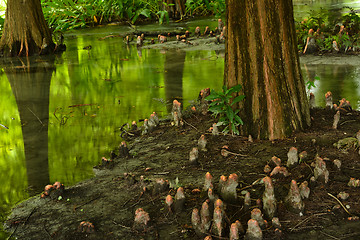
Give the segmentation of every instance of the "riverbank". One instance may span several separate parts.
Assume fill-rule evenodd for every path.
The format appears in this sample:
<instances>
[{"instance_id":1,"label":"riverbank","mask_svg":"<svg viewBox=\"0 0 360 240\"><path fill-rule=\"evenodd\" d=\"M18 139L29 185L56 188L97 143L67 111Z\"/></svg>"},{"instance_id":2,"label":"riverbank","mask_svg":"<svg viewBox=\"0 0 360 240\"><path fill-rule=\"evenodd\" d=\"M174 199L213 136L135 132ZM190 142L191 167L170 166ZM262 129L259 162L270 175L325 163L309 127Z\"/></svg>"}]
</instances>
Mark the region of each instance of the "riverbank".
<instances>
[{"instance_id":1,"label":"riverbank","mask_svg":"<svg viewBox=\"0 0 360 240\"><path fill-rule=\"evenodd\" d=\"M191 225L191 213L194 208L201 208L202 203L207 199L207 194L202 191L206 172L210 172L213 176L215 193L220 194L216 191L220 175L238 174L240 184L237 188L238 199L234 202L226 202L226 224L225 237L228 237L229 223L239 220L246 229L250 211L257 205L256 200L262 198L264 187L260 180L268 174L264 173L264 166L270 163L273 156L279 157L285 165L290 147L296 147L299 152L306 151L308 156L302 163L290 169L288 177L273 177L276 199L278 203L277 215L280 219L282 235L285 239L315 239L332 237L351 239L358 239L360 223L356 218L360 213L358 188L347 186L351 177L360 179L360 160L358 148L351 144L340 144L338 148L333 145L340 140L349 137L353 137L360 128L360 112L352 111L341 115L338 130L331 129L335 111L316 108L311 111L312 127L302 133L295 133L291 138L275 141L256 140L249 142L247 137L223 135L213 136L208 130L216 120L209 115L194 114L185 119L182 127L178 128L173 126L167 121L162 122L159 127L149 134L127 140L131 156L114 159L115 166L111 169L96 169L97 176L66 188L61 198L53 199L48 197L42 198L38 195L17 205L6 222L6 230L13 233L12 236L21 239L200 239ZM329 180L328 184L316 183L310 184L310 198L304 200L305 208L302 216L287 209L284 203L292 179L299 183L310 180L314 171L313 163L317 154L324 160L329 171ZM181 186L185 189L185 208L179 212L170 212L164 202L167 195L175 196L176 189ZM198 165L189 164L189 151L196 146L199 138L203 133L207 139L207 151L199 153ZM149 227L140 230L134 227L134 215L137 208L142 208L149 213L150 221ZM271 224L262 231L264 239L280 238ZM164 191L155 191L154 184L161 178L168 181L171 185ZM94 231L82 232L81 221L89 221L94 225ZM244 190L251 193L251 208L246 210L244 206ZM221 150L224 145L228 145L230 153L227 157L221 156ZM335 199L340 192L346 192L350 196L345 200ZM335 159L342 161L340 171L334 164Z\"/></svg>"}]
</instances>

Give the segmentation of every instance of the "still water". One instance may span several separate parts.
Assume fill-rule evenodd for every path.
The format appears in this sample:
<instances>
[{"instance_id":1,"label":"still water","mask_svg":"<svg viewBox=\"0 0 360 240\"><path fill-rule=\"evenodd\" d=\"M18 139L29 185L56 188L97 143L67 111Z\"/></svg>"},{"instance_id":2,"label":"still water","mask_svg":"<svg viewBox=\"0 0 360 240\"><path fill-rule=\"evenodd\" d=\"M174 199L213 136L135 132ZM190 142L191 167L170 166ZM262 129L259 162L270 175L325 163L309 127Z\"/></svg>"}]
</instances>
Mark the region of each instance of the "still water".
<instances>
[{"instance_id":1,"label":"still water","mask_svg":"<svg viewBox=\"0 0 360 240\"><path fill-rule=\"evenodd\" d=\"M180 99L186 107L192 100L197 98L198 91L206 87L221 89L224 66L223 53L212 51L189 51L185 52L142 49L138 50L134 45L127 46L121 37L102 38L109 35L115 35L129 31L129 27L110 26L99 28L82 30L66 34L67 51L52 59L30 59L17 62L6 62L0 73L0 223L13 205L29 196L40 192L45 184L57 181L69 185L93 176L92 167L100 162L102 156L108 157L111 150L115 149L121 141L119 127L126 122L147 118L154 110L164 117L168 115L168 105L175 98ZM316 88L311 90L315 93L318 106L324 106L323 97L326 91L332 91L336 100L346 96L356 109L360 109L360 68L358 64L320 64L302 61L304 81L311 80L317 75L320 79L315 82ZM360 5L360 1L294 1L297 16L304 16L303 13L314 7L319 8L325 4L331 8L340 8L342 3ZM216 21L206 19L198 21L179 24L141 26L140 30L185 28L192 30L195 26L216 25ZM84 51L83 47L90 45L92 49ZM0 230L0 239L4 236Z\"/></svg>"}]
</instances>

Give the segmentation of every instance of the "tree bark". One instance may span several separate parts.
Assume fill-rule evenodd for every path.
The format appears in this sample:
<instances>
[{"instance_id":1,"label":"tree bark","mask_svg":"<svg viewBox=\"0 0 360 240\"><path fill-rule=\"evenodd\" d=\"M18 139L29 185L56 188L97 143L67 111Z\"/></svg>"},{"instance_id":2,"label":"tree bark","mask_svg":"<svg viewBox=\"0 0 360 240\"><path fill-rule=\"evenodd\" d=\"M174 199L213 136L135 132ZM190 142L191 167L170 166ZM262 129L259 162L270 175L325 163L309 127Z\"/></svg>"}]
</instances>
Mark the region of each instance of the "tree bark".
<instances>
[{"instance_id":1,"label":"tree bark","mask_svg":"<svg viewBox=\"0 0 360 240\"><path fill-rule=\"evenodd\" d=\"M185 14L185 4L186 0L166 0L167 7L166 9L168 12L170 18L175 19L181 19ZM169 4L174 4L170 6L169 5Z\"/></svg>"},{"instance_id":2,"label":"tree bark","mask_svg":"<svg viewBox=\"0 0 360 240\"><path fill-rule=\"evenodd\" d=\"M52 40L51 32L44 18L40 0L8 0L7 3L3 34L0 43L0 49L4 56L27 56L35 54L44 54L54 51L55 46Z\"/></svg>"},{"instance_id":3,"label":"tree bark","mask_svg":"<svg viewBox=\"0 0 360 240\"><path fill-rule=\"evenodd\" d=\"M261 139L281 139L287 137L294 131L301 131L310 125L310 114L308 101L306 96L305 85L302 79L296 43L296 36L292 1L286 0L227 0L226 10L227 16L227 34L225 63L224 84L230 87L241 84L243 88L241 93L247 97L236 106L240 109L240 116L245 123L240 129L242 134L249 135Z\"/></svg>"}]
</instances>

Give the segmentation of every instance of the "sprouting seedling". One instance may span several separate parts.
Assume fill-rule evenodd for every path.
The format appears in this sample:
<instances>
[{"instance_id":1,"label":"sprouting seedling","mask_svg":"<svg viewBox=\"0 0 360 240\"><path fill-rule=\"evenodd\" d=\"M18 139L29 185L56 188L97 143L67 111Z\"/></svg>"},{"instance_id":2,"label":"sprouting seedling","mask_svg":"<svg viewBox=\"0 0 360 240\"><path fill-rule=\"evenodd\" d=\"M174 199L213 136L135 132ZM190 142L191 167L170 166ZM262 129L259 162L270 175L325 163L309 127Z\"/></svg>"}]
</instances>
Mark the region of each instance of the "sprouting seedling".
<instances>
[{"instance_id":1,"label":"sprouting seedling","mask_svg":"<svg viewBox=\"0 0 360 240\"><path fill-rule=\"evenodd\" d=\"M315 75L314 80L309 80L306 82L306 86L308 90L311 90L311 88L316 88L315 81L319 81L320 79L320 77L316 76Z\"/></svg>"},{"instance_id":2,"label":"sprouting seedling","mask_svg":"<svg viewBox=\"0 0 360 240\"><path fill-rule=\"evenodd\" d=\"M221 92L217 92L214 90L212 90L210 95L205 98L207 100L212 102L209 105L209 111L211 111L215 117L219 114L220 115L219 122L215 125L219 126L224 125L225 129L221 132L226 133L230 131L233 134L240 134L238 128L239 125L243 125L243 121L238 114L240 110L238 109L233 110L232 106L237 103L241 101L245 98L245 95L239 95L235 98L232 94L237 93L242 89L241 85L237 85L228 89L224 85Z\"/></svg>"}]
</instances>

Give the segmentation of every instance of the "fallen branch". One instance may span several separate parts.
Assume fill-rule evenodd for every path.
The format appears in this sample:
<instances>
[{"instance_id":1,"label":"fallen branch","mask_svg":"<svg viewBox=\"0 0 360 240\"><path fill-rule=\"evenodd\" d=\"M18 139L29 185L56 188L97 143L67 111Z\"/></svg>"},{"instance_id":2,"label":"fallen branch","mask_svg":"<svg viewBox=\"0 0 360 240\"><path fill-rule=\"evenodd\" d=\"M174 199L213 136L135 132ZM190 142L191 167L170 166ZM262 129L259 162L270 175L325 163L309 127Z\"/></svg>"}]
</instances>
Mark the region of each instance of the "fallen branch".
<instances>
[{"instance_id":1,"label":"fallen branch","mask_svg":"<svg viewBox=\"0 0 360 240\"><path fill-rule=\"evenodd\" d=\"M347 213L351 216L352 216L352 215L341 202L340 200L333 195L329 193L327 193L327 194L336 200Z\"/></svg>"},{"instance_id":2,"label":"fallen branch","mask_svg":"<svg viewBox=\"0 0 360 240\"><path fill-rule=\"evenodd\" d=\"M187 124L193 128L198 131L198 129L194 126L191 124L187 122L183 119L183 122Z\"/></svg>"}]
</instances>

